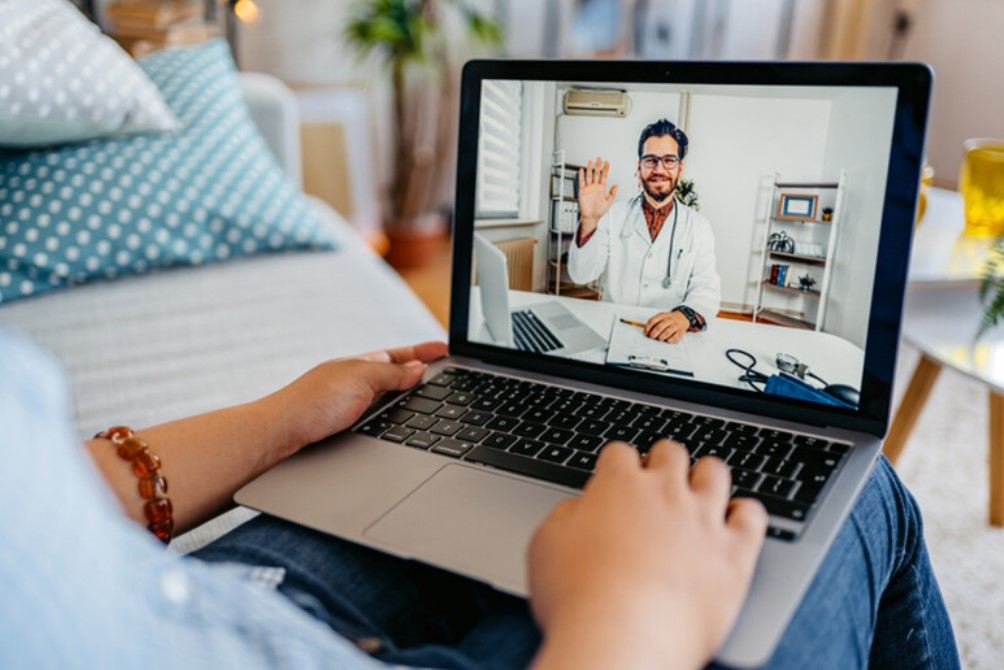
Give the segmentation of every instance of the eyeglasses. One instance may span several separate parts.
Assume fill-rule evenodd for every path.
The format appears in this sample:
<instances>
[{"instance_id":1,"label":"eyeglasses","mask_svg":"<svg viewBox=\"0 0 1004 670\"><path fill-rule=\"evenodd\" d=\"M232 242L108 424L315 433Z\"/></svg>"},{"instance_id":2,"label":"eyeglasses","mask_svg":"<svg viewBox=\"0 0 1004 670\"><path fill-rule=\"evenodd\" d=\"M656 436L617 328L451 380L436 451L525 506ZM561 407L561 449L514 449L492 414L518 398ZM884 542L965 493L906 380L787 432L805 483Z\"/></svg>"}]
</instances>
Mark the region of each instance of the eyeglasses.
<instances>
[{"instance_id":1,"label":"eyeglasses","mask_svg":"<svg viewBox=\"0 0 1004 670\"><path fill-rule=\"evenodd\" d=\"M674 170L681 162L679 157L671 154L660 156L649 154L641 156L640 161L643 167L648 170L654 170L659 163L667 170Z\"/></svg>"}]
</instances>

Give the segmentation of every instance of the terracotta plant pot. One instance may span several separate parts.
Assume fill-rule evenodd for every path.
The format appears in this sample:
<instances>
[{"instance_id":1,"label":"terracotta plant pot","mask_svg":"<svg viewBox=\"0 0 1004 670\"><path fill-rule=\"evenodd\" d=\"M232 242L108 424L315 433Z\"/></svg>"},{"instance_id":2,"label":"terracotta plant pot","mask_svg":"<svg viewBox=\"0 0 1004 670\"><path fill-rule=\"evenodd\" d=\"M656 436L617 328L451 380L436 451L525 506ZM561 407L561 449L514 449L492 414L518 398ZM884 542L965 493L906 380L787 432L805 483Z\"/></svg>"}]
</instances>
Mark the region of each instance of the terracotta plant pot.
<instances>
[{"instance_id":1,"label":"terracotta plant pot","mask_svg":"<svg viewBox=\"0 0 1004 670\"><path fill-rule=\"evenodd\" d=\"M389 242L389 249L386 256L387 263L398 269L410 269L422 267L434 259L447 233L446 219L442 214L430 213L407 222L394 222L386 224L385 228Z\"/></svg>"}]
</instances>

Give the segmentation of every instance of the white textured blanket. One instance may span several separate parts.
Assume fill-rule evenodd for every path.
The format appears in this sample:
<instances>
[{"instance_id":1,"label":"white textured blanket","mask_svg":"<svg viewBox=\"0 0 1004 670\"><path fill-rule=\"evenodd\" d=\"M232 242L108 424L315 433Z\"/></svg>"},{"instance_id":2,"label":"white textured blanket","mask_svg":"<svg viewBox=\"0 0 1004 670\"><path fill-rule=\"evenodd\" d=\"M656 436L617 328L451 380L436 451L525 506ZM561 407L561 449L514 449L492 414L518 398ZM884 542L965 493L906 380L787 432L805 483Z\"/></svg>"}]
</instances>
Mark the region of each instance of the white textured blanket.
<instances>
[{"instance_id":1,"label":"white textured blanket","mask_svg":"<svg viewBox=\"0 0 1004 670\"><path fill-rule=\"evenodd\" d=\"M445 332L399 277L340 220L331 220L343 242L340 251L267 255L196 268L182 268L107 282L98 282L12 303L0 309L0 327L23 332L54 354L66 368L72 385L75 421L82 439L112 424L150 425L249 400L267 394L326 359L431 339L444 339ZM190 549L208 537L204 534L198 541L183 537L182 548ZM210 534L218 533L224 526L215 525Z\"/></svg>"}]
</instances>

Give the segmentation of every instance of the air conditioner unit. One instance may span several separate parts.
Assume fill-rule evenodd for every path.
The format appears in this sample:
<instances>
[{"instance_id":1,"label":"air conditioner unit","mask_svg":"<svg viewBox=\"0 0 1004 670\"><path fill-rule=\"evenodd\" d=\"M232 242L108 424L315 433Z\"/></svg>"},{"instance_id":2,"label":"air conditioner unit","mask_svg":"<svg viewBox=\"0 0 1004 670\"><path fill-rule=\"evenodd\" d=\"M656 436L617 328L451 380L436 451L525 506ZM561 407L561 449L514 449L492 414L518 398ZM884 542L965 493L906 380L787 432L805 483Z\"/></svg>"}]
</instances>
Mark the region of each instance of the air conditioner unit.
<instances>
[{"instance_id":1,"label":"air conditioner unit","mask_svg":"<svg viewBox=\"0 0 1004 670\"><path fill-rule=\"evenodd\" d=\"M624 91L577 89L567 89L564 95L563 108L564 113L568 115L598 116L603 117L622 118L626 115L628 107L628 94Z\"/></svg>"}]
</instances>

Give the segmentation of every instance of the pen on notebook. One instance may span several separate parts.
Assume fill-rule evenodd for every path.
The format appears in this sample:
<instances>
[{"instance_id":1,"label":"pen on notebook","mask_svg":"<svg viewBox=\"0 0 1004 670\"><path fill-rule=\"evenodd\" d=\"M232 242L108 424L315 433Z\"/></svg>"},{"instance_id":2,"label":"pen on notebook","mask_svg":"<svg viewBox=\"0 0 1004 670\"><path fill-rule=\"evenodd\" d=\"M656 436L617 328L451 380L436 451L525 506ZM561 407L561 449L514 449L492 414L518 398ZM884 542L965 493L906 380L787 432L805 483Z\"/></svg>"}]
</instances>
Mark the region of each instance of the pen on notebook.
<instances>
[{"instance_id":1,"label":"pen on notebook","mask_svg":"<svg viewBox=\"0 0 1004 670\"><path fill-rule=\"evenodd\" d=\"M646 328L646 324L642 322L627 319L623 318L620 318L620 322L630 325Z\"/></svg>"}]
</instances>

